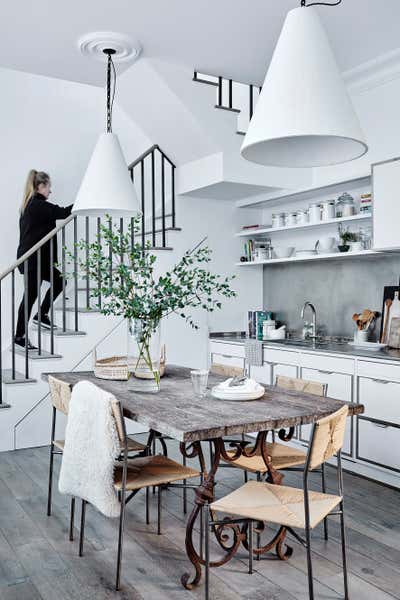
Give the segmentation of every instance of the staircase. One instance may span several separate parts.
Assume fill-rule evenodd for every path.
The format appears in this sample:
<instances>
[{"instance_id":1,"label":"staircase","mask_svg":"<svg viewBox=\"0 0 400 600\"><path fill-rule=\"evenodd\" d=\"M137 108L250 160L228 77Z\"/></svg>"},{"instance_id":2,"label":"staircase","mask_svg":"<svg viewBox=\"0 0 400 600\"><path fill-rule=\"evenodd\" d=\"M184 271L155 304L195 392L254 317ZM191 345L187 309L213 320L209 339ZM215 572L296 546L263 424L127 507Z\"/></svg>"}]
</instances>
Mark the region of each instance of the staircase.
<instances>
[{"instance_id":1,"label":"staircase","mask_svg":"<svg viewBox=\"0 0 400 600\"><path fill-rule=\"evenodd\" d=\"M123 218L116 220L71 215L11 266L0 275L0 408L9 410L0 411L2 428L0 450L6 450L43 445L48 443L50 429L50 412L46 398L48 394L48 385L42 378L42 374L49 371L90 370L92 366L92 353L95 348L101 354L126 354L126 333L123 319L100 314L101 298L98 281L90 280L87 272L79 272L78 265L87 258L76 245L81 238L90 243L99 237L102 223L117 227L119 232L126 231L130 220ZM144 248L150 240L150 251L171 251L172 247L168 245L168 233L181 230L176 225L175 200L175 165L158 146L154 145L134 161L128 168L141 203L142 218L137 240L132 234L132 244L139 241ZM51 325L49 329L43 327L39 308L33 307L32 316L38 311L38 324L30 327L25 314L25 331L38 349L33 351L15 346L13 333L15 329L17 308L28 283L27 268L23 278L25 287L19 290L21 277L16 276L18 266L35 254L39 265L41 249L45 243L54 238L58 238L59 250L59 268L64 276L64 287L56 302L52 296L49 317ZM68 261L66 247L72 256ZM54 284L51 280L50 286L51 296ZM50 253L54 249L50 243Z\"/></svg>"},{"instance_id":2,"label":"staircase","mask_svg":"<svg viewBox=\"0 0 400 600\"><path fill-rule=\"evenodd\" d=\"M254 113L258 98L261 92L262 87L255 84L240 83L223 77L203 74L194 71L193 80L195 82L204 85L212 86L216 88L216 100L215 109L229 111L238 114L238 120L236 134L241 136L245 136L250 121Z\"/></svg>"}]
</instances>

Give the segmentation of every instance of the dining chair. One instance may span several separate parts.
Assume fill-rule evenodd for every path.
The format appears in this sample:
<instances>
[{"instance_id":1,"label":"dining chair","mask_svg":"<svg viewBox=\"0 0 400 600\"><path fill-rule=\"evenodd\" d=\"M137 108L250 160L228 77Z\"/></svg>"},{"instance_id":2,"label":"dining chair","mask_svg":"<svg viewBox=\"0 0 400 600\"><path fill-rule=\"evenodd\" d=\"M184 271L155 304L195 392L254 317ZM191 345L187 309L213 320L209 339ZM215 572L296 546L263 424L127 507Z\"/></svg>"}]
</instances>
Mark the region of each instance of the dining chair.
<instances>
[{"instance_id":1,"label":"dining chair","mask_svg":"<svg viewBox=\"0 0 400 600\"><path fill-rule=\"evenodd\" d=\"M158 489L158 515L157 534L161 535L162 497L162 490L165 485L169 487L183 487L178 482L197 477L202 477L201 473L193 468L184 466L163 455L149 455L129 459L129 451L128 438L120 402L114 398L112 402L112 410L121 447L120 459L116 462L114 476L114 487L117 492L120 506L116 578L116 590L120 590L121 568L125 514L126 505L134 498L139 491L143 489L147 490L154 486ZM81 499L81 514L79 548L79 556L83 556L84 537L87 500ZM195 490L199 485L186 485Z\"/></svg>"},{"instance_id":2,"label":"dining chair","mask_svg":"<svg viewBox=\"0 0 400 600\"><path fill-rule=\"evenodd\" d=\"M340 516L341 544L345 600L349 599L343 497L343 478L341 454L344 439L348 407L344 406L336 412L316 422L313 426L303 473L303 488L298 488L278 485L252 480L226 496L203 507L205 528L205 599L209 600L210 562L210 531L217 527L232 524L247 524L249 552L249 574L253 569L253 528L255 523L262 521L284 526L289 533L306 548L309 596L310 600L314 600L313 572L311 546L311 532L324 518L334 515ZM335 455L337 456L337 475L338 495L309 491L309 473L319 467ZM214 519L214 514L222 513L232 518ZM305 531L305 539L295 530L299 529Z\"/></svg>"},{"instance_id":3,"label":"dining chair","mask_svg":"<svg viewBox=\"0 0 400 600\"><path fill-rule=\"evenodd\" d=\"M49 475L48 480L47 515L51 516L52 512L52 498L53 480L54 456L63 454L64 447L65 443L63 439L56 439L56 432L57 412L61 413L66 416L68 415L70 399L71 399L71 385L53 376L49 375L48 379L50 391L50 398L52 406L51 436L50 447ZM139 453L146 451L146 446L128 436L128 449L129 453ZM69 538L73 542L74 517L75 509L75 498L71 497L70 515ZM146 514L148 515L148 501Z\"/></svg>"},{"instance_id":4,"label":"dining chair","mask_svg":"<svg viewBox=\"0 0 400 600\"><path fill-rule=\"evenodd\" d=\"M275 441L275 431L272 436L273 442L266 442L267 453L271 458L271 466L276 470L299 471L306 461L307 456L307 452L297 448L290 446L286 443L280 443ZM279 375L275 379L275 387L300 392L326 397L328 387L325 383ZM259 481L268 474L268 470L261 453L252 457L241 456L235 462L226 464L234 468L238 468L244 470L245 474L245 483L247 480L247 472L255 473ZM321 486L322 492L326 492L325 466L323 462L321 466L316 472L321 472ZM328 541L328 524L326 519L324 519L324 538ZM228 451L227 455L233 455L235 451Z\"/></svg>"}]
</instances>

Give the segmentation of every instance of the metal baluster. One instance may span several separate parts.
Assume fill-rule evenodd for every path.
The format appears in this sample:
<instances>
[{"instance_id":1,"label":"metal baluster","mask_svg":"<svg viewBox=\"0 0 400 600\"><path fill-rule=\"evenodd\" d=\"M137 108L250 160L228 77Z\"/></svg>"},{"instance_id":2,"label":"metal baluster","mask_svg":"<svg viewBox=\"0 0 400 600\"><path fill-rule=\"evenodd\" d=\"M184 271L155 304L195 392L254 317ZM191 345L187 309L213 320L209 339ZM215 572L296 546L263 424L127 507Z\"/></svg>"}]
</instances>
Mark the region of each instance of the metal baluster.
<instances>
[{"instance_id":1,"label":"metal baluster","mask_svg":"<svg viewBox=\"0 0 400 600\"><path fill-rule=\"evenodd\" d=\"M15 320L15 270L13 270L11 274L11 301L12 305L11 310L11 338L12 366L12 379L15 380ZM0 353L0 362L1 360L1 351ZM0 311L0 319L1 317L1 309ZM0 285L1 287L1 280ZM0 300L1 303L1 297Z\"/></svg>"},{"instance_id":2,"label":"metal baluster","mask_svg":"<svg viewBox=\"0 0 400 600\"><path fill-rule=\"evenodd\" d=\"M233 106L233 83L232 79L229 79L228 87L229 93L229 97L228 95L229 101L229 108L232 108Z\"/></svg>"},{"instance_id":3,"label":"metal baluster","mask_svg":"<svg viewBox=\"0 0 400 600\"><path fill-rule=\"evenodd\" d=\"M54 275L53 271L54 263L54 242L56 238L52 238L50 241L50 322L51 326L50 331L50 353L54 355Z\"/></svg>"},{"instance_id":4,"label":"metal baluster","mask_svg":"<svg viewBox=\"0 0 400 600\"><path fill-rule=\"evenodd\" d=\"M112 244L111 237L113 229L113 227L112 218L110 218L108 222L110 238L109 245L109 285L110 293L112 288L113 274L113 264L112 260L113 254Z\"/></svg>"},{"instance_id":5,"label":"metal baluster","mask_svg":"<svg viewBox=\"0 0 400 600\"><path fill-rule=\"evenodd\" d=\"M171 193L172 199L171 197L172 207L172 226L174 229L176 225L175 208L175 166L171 165Z\"/></svg>"},{"instance_id":6,"label":"metal baluster","mask_svg":"<svg viewBox=\"0 0 400 600\"><path fill-rule=\"evenodd\" d=\"M222 106L223 88L223 80L221 76L219 76L218 79L218 106Z\"/></svg>"},{"instance_id":7,"label":"metal baluster","mask_svg":"<svg viewBox=\"0 0 400 600\"><path fill-rule=\"evenodd\" d=\"M145 246L145 185L144 176L145 178L144 171L144 158L141 162L141 199L142 221L142 233L141 231L142 239L142 247L144 250Z\"/></svg>"},{"instance_id":8,"label":"metal baluster","mask_svg":"<svg viewBox=\"0 0 400 600\"><path fill-rule=\"evenodd\" d=\"M101 269L100 260L99 258L98 271L98 305L101 310L102 301L101 292ZM100 254L101 236L101 221L100 217L97 217L97 241L99 245L99 252Z\"/></svg>"},{"instance_id":9,"label":"metal baluster","mask_svg":"<svg viewBox=\"0 0 400 600\"><path fill-rule=\"evenodd\" d=\"M63 227L61 231L62 235L62 314L62 327L64 333L66 330L66 277L65 244L65 227Z\"/></svg>"},{"instance_id":10,"label":"metal baluster","mask_svg":"<svg viewBox=\"0 0 400 600\"><path fill-rule=\"evenodd\" d=\"M29 377L28 342L28 262L29 259L24 262L24 320L25 342L25 378L28 379Z\"/></svg>"},{"instance_id":11,"label":"metal baluster","mask_svg":"<svg viewBox=\"0 0 400 600\"><path fill-rule=\"evenodd\" d=\"M75 215L73 222L74 249L74 276L73 274L74 280L74 328L77 333L78 331L78 259L77 236L77 218Z\"/></svg>"},{"instance_id":12,"label":"metal baluster","mask_svg":"<svg viewBox=\"0 0 400 600\"><path fill-rule=\"evenodd\" d=\"M2 388L3 383L2 362L2 290L1 285L2 281L0 279L0 407L3 403L3 386ZM12 339L14 339L14 333L13 331Z\"/></svg>"},{"instance_id":13,"label":"metal baluster","mask_svg":"<svg viewBox=\"0 0 400 600\"><path fill-rule=\"evenodd\" d=\"M152 196L152 244L154 248L156 245L156 217L155 210L156 212L155 199L155 154L153 149L151 156L151 174Z\"/></svg>"},{"instance_id":14,"label":"metal baluster","mask_svg":"<svg viewBox=\"0 0 400 600\"><path fill-rule=\"evenodd\" d=\"M86 272L86 308L89 309L90 307L90 289L89 268L89 247L88 249L90 235L89 228L89 217L85 217L85 250Z\"/></svg>"},{"instance_id":15,"label":"metal baluster","mask_svg":"<svg viewBox=\"0 0 400 600\"><path fill-rule=\"evenodd\" d=\"M253 115L254 98L254 94L253 85L250 85L249 88L249 120L251 120Z\"/></svg>"},{"instance_id":16,"label":"metal baluster","mask_svg":"<svg viewBox=\"0 0 400 600\"><path fill-rule=\"evenodd\" d=\"M165 228L166 230L165 215L165 161L163 153L161 159L161 183L162 205L162 247L166 247L166 233Z\"/></svg>"},{"instance_id":17,"label":"metal baluster","mask_svg":"<svg viewBox=\"0 0 400 600\"><path fill-rule=\"evenodd\" d=\"M38 326L38 355L41 355L41 247L37 251L37 304Z\"/></svg>"},{"instance_id":18,"label":"metal baluster","mask_svg":"<svg viewBox=\"0 0 400 600\"><path fill-rule=\"evenodd\" d=\"M134 243L134 218L131 218L130 222L131 226L131 233L130 231L131 239L131 251L133 251ZM129 171L133 185L134 185L134 173L133 166Z\"/></svg>"}]
</instances>

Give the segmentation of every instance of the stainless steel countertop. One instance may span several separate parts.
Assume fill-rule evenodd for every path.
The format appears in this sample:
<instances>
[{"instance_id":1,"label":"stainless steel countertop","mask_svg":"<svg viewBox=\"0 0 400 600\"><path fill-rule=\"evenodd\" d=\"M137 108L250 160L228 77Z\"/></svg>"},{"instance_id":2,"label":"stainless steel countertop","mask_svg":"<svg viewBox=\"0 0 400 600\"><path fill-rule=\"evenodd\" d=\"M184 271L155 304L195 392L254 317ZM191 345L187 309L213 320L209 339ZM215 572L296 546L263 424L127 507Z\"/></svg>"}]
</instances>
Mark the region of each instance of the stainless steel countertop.
<instances>
[{"instance_id":1,"label":"stainless steel countertop","mask_svg":"<svg viewBox=\"0 0 400 600\"><path fill-rule=\"evenodd\" d=\"M326 353L337 354L349 357L358 357L367 358L375 360L387 360L400 362L400 350L396 349L386 349L379 351L369 351L358 349L349 345L347 342L340 343L330 342L316 342L299 340L285 339L286 340L268 341L264 341L262 346L269 347L273 347L277 349L300 350L308 352ZM210 339L216 341L240 344L244 344L246 338L244 334L239 332L219 333L210 333Z\"/></svg>"}]
</instances>

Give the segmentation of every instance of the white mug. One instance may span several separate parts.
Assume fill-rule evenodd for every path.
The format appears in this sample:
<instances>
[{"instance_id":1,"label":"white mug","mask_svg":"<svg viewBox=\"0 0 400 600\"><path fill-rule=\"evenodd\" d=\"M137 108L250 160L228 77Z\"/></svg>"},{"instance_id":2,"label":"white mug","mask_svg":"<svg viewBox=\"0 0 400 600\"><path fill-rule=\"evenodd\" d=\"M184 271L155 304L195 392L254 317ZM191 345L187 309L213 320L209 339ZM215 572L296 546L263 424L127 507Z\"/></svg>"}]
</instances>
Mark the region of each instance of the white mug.
<instances>
[{"instance_id":1,"label":"white mug","mask_svg":"<svg viewBox=\"0 0 400 600\"><path fill-rule=\"evenodd\" d=\"M332 248L335 242L335 238L333 237L326 236L319 239L316 244L316 248L318 252L328 252L333 249Z\"/></svg>"}]
</instances>

